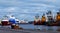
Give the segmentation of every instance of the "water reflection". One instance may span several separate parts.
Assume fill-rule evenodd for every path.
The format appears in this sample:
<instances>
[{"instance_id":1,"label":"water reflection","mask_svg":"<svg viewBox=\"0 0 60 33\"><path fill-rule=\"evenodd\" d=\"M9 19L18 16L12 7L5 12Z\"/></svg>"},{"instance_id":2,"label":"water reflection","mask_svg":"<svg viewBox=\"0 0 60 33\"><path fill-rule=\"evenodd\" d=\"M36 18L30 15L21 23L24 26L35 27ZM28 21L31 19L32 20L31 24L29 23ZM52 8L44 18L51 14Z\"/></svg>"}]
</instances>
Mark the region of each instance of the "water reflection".
<instances>
[{"instance_id":1,"label":"water reflection","mask_svg":"<svg viewBox=\"0 0 60 33\"><path fill-rule=\"evenodd\" d=\"M59 29L60 29L60 26L48 26L40 25L36 26L38 25L28 24L22 24L24 25L20 24L20 27L23 27L25 29L35 29L46 30L51 30L55 31Z\"/></svg>"}]
</instances>

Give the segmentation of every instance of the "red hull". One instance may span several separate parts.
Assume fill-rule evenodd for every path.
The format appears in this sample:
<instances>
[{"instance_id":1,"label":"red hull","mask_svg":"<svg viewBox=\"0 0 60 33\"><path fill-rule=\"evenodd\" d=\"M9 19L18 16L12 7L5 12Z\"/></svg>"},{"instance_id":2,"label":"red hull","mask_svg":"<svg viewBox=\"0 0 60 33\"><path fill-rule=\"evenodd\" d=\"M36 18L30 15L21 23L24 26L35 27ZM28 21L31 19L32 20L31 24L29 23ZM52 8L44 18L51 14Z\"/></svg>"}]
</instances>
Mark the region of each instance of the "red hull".
<instances>
[{"instance_id":1,"label":"red hull","mask_svg":"<svg viewBox=\"0 0 60 33\"><path fill-rule=\"evenodd\" d=\"M3 26L7 26L12 24L7 21L1 21L2 25Z\"/></svg>"},{"instance_id":2,"label":"red hull","mask_svg":"<svg viewBox=\"0 0 60 33\"><path fill-rule=\"evenodd\" d=\"M34 21L34 25L41 25L40 21L36 21L38 22Z\"/></svg>"}]
</instances>

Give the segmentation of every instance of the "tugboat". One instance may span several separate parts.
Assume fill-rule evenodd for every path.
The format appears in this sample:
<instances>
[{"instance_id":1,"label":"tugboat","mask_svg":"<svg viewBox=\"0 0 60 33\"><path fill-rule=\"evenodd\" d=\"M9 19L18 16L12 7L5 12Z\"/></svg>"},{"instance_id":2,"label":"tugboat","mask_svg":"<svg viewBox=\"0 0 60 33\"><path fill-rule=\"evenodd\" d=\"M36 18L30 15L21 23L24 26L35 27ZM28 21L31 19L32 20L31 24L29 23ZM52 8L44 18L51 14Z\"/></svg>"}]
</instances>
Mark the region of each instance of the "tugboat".
<instances>
[{"instance_id":1,"label":"tugboat","mask_svg":"<svg viewBox=\"0 0 60 33\"><path fill-rule=\"evenodd\" d=\"M35 16L34 25L41 25L41 23L39 22L41 22L38 14Z\"/></svg>"},{"instance_id":2,"label":"tugboat","mask_svg":"<svg viewBox=\"0 0 60 33\"><path fill-rule=\"evenodd\" d=\"M56 20L52 25L53 26L60 26L60 10L58 13L57 11Z\"/></svg>"},{"instance_id":3,"label":"tugboat","mask_svg":"<svg viewBox=\"0 0 60 33\"><path fill-rule=\"evenodd\" d=\"M60 26L60 10L58 13L57 11L56 19L53 19L53 17L51 12L50 10L47 14L48 20L46 25L49 26Z\"/></svg>"},{"instance_id":4,"label":"tugboat","mask_svg":"<svg viewBox=\"0 0 60 33\"><path fill-rule=\"evenodd\" d=\"M34 28L40 30L40 27L39 27L41 24L40 18L38 13L35 17L34 22L33 20L34 26Z\"/></svg>"},{"instance_id":5,"label":"tugboat","mask_svg":"<svg viewBox=\"0 0 60 33\"><path fill-rule=\"evenodd\" d=\"M42 25L46 25L46 18L44 13L41 19L41 23Z\"/></svg>"},{"instance_id":6,"label":"tugboat","mask_svg":"<svg viewBox=\"0 0 60 33\"><path fill-rule=\"evenodd\" d=\"M22 29L21 26L20 28L18 24L19 20L17 19L12 15L11 15L9 19L9 21L11 24L11 29Z\"/></svg>"},{"instance_id":7,"label":"tugboat","mask_svg":"<svg viewBox=\"0 0 60 33\"><path fill-rule=\"evenodd\" d=\"M4 16L4 17L1 22L2 27L3 26L6 26L11 25L7 17L8 16Z\"/></svg>"},{"instance_id":8,"label":"tugboat","mask_svg":"<svg viewBox=\"0 0 60 33\"><path fill-rule=\"evenodd\" d=\"M47 11L49 12L45 14L47 14L47 18L48 20L46 24L48 26L52 26L52 24L54 21L53 16L51 11Z\"/></svg>"}]
</instances>

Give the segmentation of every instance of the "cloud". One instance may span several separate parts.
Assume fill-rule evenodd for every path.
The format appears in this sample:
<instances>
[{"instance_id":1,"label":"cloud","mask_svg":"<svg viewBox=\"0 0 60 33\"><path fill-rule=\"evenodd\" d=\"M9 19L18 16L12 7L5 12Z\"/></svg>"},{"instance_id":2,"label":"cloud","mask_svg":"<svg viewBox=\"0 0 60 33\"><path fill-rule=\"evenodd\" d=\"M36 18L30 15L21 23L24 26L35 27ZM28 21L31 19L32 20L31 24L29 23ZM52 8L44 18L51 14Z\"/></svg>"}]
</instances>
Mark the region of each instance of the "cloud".
<instances>
[{"instance_id":1,"label":"cloud","mask_svg":"<svg viewBox=\"0 0 60 33\"><path fill-rule=\"evenodd\" d=\"M8 12L12 12L16 10L16 9L12 7L13 8L6 8L5 10Z\"/></svg>"},{"instance_id":2,"label":"cloud","mask_svg":"<svg viewBox=\"0 0 60 33\"><path fill-rule=\"evenodd\" d=\"M52 12L56 12L60 7L60 3L59 5L60 1L60 0L0 0L0 12L3 12L1 13L0 14L6 15L5 14L9 13L7 12L12 12L12 14L13 14L17 17L20 17L22 20L26 15L26 18L30 18L31 20L31 16L35 16L37 13L41 15L40 16L44 13L48 12L46 11L48 10L52 10ZM18 16L16 16L17 14ZM8 13L5 13L6 12ZM21 16L19 16L19 15L20 15Z\"/></svg>"}]
</instances>

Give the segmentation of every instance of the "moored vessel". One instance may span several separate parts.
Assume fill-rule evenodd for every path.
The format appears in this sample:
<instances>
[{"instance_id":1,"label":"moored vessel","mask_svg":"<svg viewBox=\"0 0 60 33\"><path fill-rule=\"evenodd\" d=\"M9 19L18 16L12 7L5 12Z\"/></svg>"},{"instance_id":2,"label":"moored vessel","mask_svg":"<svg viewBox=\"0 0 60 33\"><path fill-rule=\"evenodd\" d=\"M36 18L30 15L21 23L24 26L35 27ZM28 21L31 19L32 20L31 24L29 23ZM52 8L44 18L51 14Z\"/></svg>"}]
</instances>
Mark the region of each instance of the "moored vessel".
<instances>
[{"instance_id":1,"label":"moored vessel","mask_svg":"<svg viewBox=\"0 0 60 33\"><path fill-rule=\"evenodd\" d=\"M44 13L41 19L41 25L46 25L46 18Z\"/></svg>"},{"instance_id":2,"label":"moored vessel","mask_svg":"<svg viewBox=\"0 0 60 33\"><path fill-rule=\"evenodd\" d=\"M1 25L3 26L7 26L12 24L10 23L8 18L6 17L8 16L4 16L4 17L1 21Z\"/></svg>"},{"instance_id":3,"label":"moored vessel","mask_svg":"<svg viewBox=\"0 0 60 33\"><path fill-rule=\"evenodd\" d=\"M34 25L41 25L41 23L39 22L41 22L40 19L39 15L37 14L35 17L34 21Z\"/></svg>"}]
</instances>

